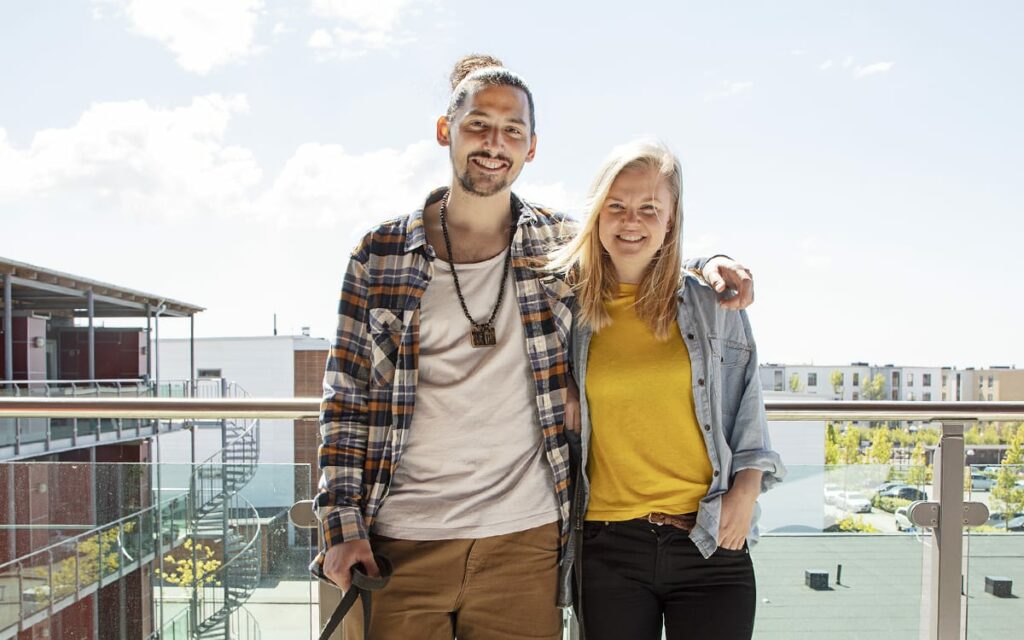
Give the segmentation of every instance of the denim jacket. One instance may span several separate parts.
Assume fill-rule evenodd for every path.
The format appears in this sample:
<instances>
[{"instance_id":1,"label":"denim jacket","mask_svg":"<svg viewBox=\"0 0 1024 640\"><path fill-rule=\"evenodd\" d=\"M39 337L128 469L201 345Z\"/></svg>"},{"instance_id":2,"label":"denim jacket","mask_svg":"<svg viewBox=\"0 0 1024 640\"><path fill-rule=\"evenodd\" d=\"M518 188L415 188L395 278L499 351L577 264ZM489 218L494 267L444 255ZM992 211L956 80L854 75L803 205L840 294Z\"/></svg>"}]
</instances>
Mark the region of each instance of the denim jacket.
<instances>
[{"instance_id":1,"label":"denim jacket","mask_svg":"<svg viewBox=\"0 0 1024 640\"><path fill-rule=\"evenodd\" d=\"M692 271L685 271L678 293L678 326L688 350L692 369L692 392L696 413L713 470L709 491L699 505L696 524L689 536L704 557L710 557L717 548L722 497L730 488L733 475L744 468L762 470L762 493L783 479L786 472L778 454L771 449L758 371L755 345L746 313L723 309L718 303L718 294ZM582 426L580 435L572 440L576 464L572 524L566 557L561 574L561 602L570 600L573 558L577 559L584 519L589 499L589 482L586 473L591 426L585 390L588 355L592 331L574 322L571 347L574 372L580 391ZM757 524L760 509L756 507L747 543L755 544L759 536Z\"/></svg>"}]
</instances>

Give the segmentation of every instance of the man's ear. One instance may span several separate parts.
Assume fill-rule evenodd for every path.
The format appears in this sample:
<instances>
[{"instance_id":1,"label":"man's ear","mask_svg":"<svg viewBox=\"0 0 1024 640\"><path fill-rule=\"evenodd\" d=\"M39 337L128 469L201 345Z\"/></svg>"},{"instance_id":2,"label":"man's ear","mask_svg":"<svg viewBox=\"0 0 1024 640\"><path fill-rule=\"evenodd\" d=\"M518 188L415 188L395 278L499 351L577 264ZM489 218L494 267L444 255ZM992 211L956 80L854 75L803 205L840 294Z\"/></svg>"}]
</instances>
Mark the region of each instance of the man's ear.
<instances>
[{"instance_id":1,"label":"man's ear","mask_svg":"<svg viewBox=\"0 0 1024 640\"><path fill-rule=\"evenodd\" d=\"M533 134L531 137L531 141L530 148L525 158L525 162L531 162L534 158L536 150L537 144L537 135Z\"/></svg>"},{"instance_id":2,"label":"man's ear","mask_svg":"<svg viewBox=\"0 0 1024 640\"><path fill-rule=\"evenodd\" d=\"M450 146L451 142L450 137L450 124L447 116L441 115L436 122L436 135L437 141L440 146Z\"/></svg>"}]
</instances>

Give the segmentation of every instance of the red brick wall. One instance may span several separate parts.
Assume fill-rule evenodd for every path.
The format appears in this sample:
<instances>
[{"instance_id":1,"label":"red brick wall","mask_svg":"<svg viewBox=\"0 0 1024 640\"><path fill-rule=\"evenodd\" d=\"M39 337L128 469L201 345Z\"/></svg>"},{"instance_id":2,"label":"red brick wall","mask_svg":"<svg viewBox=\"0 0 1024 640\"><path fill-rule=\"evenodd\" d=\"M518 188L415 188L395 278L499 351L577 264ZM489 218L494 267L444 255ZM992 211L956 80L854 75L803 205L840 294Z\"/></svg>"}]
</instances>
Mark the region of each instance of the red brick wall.
<instances>
[{"instance_id":1,"label":"red brick wall","mask_svg":"<svg viewBox=\"0 0 1024 640\"><path fill-rule=\"evenodd\" d=\"M297 498L311 497L316 494L318 477L317 464L317 451L320 441L318 418L295 420L293 429L295 464L308 464L308 474L300 476L300 471L296 470L295 489ZM322 393L322 384L328 350L316 350L314 351L295 351L294 356L295 379L294 386L296 397L320 397Z\"/></svg>"}]
</instances>

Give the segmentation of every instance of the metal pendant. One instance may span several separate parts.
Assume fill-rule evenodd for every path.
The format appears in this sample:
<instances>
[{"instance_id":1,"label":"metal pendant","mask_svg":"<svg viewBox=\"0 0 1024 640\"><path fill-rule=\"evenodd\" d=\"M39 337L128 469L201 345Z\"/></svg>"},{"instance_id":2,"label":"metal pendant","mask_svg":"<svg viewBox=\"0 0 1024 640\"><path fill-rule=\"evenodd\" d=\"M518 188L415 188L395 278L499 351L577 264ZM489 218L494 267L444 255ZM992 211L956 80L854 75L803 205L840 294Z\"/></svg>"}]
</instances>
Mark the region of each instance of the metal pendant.
<instances>
[{"instance_id":1,"label":"metal pendant","mask_svg":"<svg viewBox=\"0 0 1024 640\"><path fill-rule=\"evenodd\" d=\"M488 324L474 324L471 333L471 341L473 347L490 347L496 345L495 331L493 325Z\"/></svg>"}]
</instances>

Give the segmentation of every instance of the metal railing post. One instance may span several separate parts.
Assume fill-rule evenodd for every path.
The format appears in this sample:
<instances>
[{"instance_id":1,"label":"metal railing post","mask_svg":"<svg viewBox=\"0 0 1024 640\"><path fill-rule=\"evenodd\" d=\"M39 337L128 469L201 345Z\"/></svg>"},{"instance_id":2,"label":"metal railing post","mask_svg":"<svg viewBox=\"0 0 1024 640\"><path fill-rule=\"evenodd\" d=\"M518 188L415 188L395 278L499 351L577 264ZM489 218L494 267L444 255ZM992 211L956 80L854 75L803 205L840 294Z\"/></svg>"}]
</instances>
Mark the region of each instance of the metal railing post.
<instances>
[{"instance_id":1,"label":"metal railing post","mask_svg":"<svg viewBox=\"0 0 1024 640\"><path fill-rule=\"evenodd\" d=\"M929 599L921 605L927 609L927 639L932 640L959 640L961 636L961 624L965 602L962 597L964 514L964 424L960 422L941 422L942 435L935 452L933 471L933 502L939 503L938 524L934 527L930 547L930 565L924 570L929 571Z\"/></svg>"}]
</instances>

